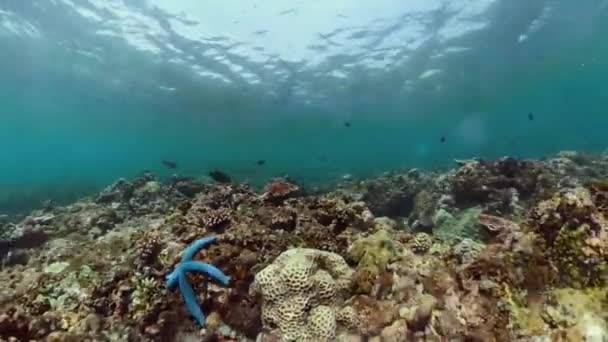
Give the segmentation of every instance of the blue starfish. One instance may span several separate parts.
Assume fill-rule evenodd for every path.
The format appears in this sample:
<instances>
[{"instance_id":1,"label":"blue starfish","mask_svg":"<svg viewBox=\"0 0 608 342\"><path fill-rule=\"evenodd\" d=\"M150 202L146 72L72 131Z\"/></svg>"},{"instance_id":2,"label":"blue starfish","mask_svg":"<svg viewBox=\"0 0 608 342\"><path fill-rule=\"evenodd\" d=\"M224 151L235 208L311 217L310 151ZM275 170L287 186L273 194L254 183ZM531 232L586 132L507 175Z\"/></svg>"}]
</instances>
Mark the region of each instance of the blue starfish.
<instances>
[{"instance_id":1,"label":"blue starfish","mask_svg":"<svg viewBox=\"0 0 608 342\"><path fill-rule=\"evenodd\" d=\"M206 237L194 241L189 247L184 250L181 261L172 272L166 276L166 285L168 289L175 289L178 285L186 306L191 314L202 327L205 323L205 317L196 298L196 295L186 276L186 272L195 272L203 274L212 278L227 287L230 280L221 270L210 264L198 261L192 261L193 258L200 250L208 245L217 241L217 237Z\"/></svg>"}]
</instances>

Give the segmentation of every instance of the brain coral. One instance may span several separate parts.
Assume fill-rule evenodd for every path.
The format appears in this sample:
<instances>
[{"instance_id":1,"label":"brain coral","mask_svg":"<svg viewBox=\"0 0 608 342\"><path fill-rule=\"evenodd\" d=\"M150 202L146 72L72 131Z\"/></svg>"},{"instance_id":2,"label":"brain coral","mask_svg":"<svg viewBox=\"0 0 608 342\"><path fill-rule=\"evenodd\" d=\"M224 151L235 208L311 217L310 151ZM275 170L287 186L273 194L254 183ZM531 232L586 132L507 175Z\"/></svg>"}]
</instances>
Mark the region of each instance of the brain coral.
<instances>
[{"instance_id":1,"label":"brain coral","mask_svg":"<svg viewBox=\"0 0 608 342\"><path fill-rule=\"evenodd\" d=\"M261 293L263 299L262 310L262 318L265 328L276 331L281 337L281 341L330 341L334 339L339 322L348 327L354 327L357 320L353 317L346 320L342 318L344 310L340 305L350 285L352 271L341 256L333 253L307 248L295 248L282 253L273 263L257 273L251 290Z\"/></svg>"}]
</instances>

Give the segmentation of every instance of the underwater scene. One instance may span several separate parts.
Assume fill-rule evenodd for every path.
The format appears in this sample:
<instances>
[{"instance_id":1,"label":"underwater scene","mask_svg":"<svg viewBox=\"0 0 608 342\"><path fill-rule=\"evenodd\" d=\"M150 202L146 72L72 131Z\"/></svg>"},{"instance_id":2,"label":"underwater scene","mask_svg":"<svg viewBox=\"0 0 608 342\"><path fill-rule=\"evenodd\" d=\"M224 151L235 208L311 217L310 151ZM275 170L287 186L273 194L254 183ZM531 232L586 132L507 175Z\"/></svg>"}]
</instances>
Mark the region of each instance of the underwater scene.
<instances>
[{"instance_id":1,"label":"underwater scene","mask_svg":"<svg viewBox=\"0 0 608 342\"><path fill-rule=\"evenodd\" d=\"M0 0L0 342L36 341L265 342L452 342L519 341L608 342L608 0Z\"/></svg>"}]
</instances>

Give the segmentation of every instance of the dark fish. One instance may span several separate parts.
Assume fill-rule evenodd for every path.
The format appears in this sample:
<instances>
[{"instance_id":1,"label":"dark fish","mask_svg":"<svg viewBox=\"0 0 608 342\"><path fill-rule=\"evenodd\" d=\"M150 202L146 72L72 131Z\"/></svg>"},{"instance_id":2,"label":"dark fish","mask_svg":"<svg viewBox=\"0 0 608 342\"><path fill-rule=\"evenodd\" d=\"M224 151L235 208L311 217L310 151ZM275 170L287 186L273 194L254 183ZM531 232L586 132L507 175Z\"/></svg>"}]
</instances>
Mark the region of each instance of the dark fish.
<instances>
[{"instance_id":1,"label":"dark fish","mask_svg":"<svg viewBox=\"0 0 608 342\"><path fill-rule=\"evenodd\" d=\"M447 142L446 141L446 137L445 136L441 136L440 138L440 142L443 143Z\"/></svg>"},{"instance_id":2,"label":"dark fish","mask_svg":"<svg viewBox=\"0 0 608 342\"><path fill-rule=\"evenodd\" d=\"M232 181L230 176L223 172L218 170L212 170L214 171L210 171L208 175L214 180L219 183L229 183Z\"/></svg>"},{"instance_id":3,"label":"dark fish","mask_svg":"<svg viewBox=\"0 0 608 342\"><path fill-rule=\"evenodd\" d=\"M528 121L534 121L534 115L531 111L529 114L528 112Z\"/></svg>"},{"instance_id":4,"label":"dark fish","mask_svg":"<svg viewBox=\"0 0 608 342\"><path fill-rule=\"evenodd\" d=\"M348 128L349 127L351 126L351 123L347 121L345 121L344 124L344 126Z\"/></svg>"},{"instance_id":5,"label":"dark fish","mask_svg":"<svg viewBox=\"0 0 608 342\"><path fill-rule=\"evenodd\" d=\"M327 157L323 156L319 156L318 155L317 160L324 162L327 161Z\"/></svg>"},{"instance_id":6,"label":"dark fish","mask_svg":"<svg viewBox=\"0 0 608 342\"><path fill-rule=\"evenodd\" d=\"M255 163L259 166L261 166L265 164L267 162L264 160L259 160Z\"/></svg>"},{"instance_id":7,"label":"dark fish","mask_svg":"<svg viewBox=\"0 0 608 342\"><path fill-rule=\"evenodd\" d=\"M164 160L163 159L162 164L169 169L176 169L177 167L177 163L172 161Z\"/></svg>"}]
</instances>

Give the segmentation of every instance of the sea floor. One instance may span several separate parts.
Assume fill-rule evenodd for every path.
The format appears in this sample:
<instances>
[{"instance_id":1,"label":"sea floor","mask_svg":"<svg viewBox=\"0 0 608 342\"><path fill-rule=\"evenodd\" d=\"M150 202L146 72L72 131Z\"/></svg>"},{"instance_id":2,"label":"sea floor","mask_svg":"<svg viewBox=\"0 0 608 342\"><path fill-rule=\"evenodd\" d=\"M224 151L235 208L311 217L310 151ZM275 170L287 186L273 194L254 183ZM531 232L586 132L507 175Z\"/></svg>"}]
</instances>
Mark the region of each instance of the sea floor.
<instances>
[{"instance_id":1,"label":"sea floor","mask_svg":"<svg viewBox=\"0 0 608 342\"><path fill-rule=\"evenodd\" d=\"M412 169L392 172L368 179L343 178L329 190L306 189L289 179L274 179L259 191L238 183L203 183L195 179L178 177L162 184L150 173L131 180L120 180L98 194L63 207L49 205L16 223L5 223L0 230L0 341L466 341L608 341L608 154L588 155L575 152L563 152L540 161L510 159L456 161L452 170L439 172ZM231 278L226 287L199 272L180 273L188 268L182 257L216 266ZM218 239L199 251L187 247L204 236ZM201 307L207 318L202 328L188 311ZM166 276L176 268L180 286L167 287ZM198 263L197 270L210 270L209 266Z\"/></svg>"}]
</instances>

